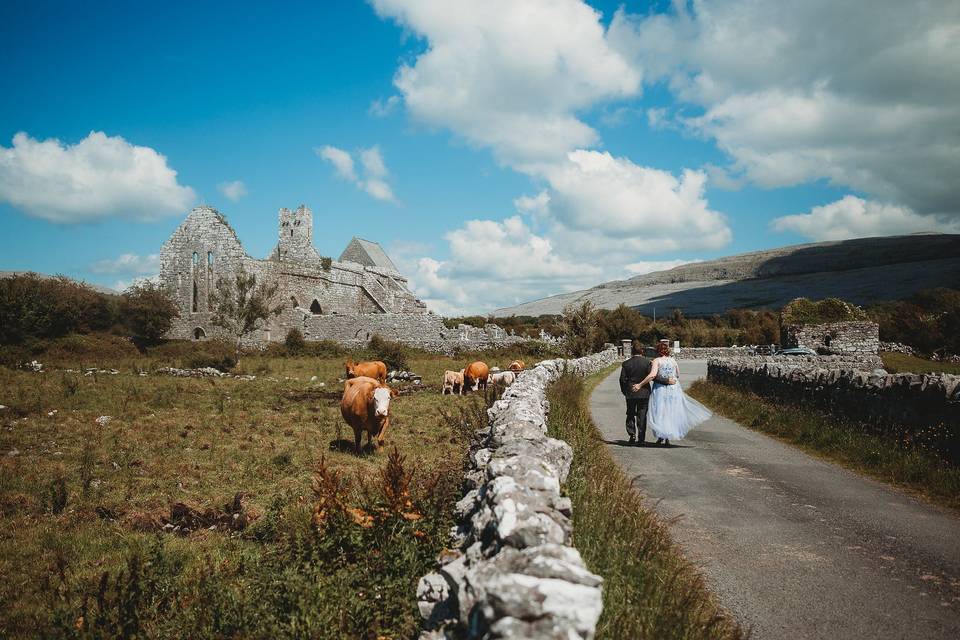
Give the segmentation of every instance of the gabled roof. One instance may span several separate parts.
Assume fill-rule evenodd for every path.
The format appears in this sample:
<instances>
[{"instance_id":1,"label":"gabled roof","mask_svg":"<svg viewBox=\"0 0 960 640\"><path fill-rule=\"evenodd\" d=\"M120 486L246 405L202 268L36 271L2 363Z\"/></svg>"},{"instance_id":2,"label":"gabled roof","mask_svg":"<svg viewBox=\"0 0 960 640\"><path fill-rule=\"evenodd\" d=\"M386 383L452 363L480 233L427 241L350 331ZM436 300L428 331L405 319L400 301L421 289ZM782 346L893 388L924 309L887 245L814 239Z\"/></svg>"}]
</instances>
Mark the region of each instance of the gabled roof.
<instances>
[{"instance_id":1,"label":"gabled roof","mask_svg":"<svg viewBox=\"0 0 960 640\"><path fill-rule=\"evenodd\" d=\"M379 244L375 242L354 237L341 254L339 261L348 261L357 263L368 266L391 270L398 273L398 270Z\"/></svg>"}]
</instances>

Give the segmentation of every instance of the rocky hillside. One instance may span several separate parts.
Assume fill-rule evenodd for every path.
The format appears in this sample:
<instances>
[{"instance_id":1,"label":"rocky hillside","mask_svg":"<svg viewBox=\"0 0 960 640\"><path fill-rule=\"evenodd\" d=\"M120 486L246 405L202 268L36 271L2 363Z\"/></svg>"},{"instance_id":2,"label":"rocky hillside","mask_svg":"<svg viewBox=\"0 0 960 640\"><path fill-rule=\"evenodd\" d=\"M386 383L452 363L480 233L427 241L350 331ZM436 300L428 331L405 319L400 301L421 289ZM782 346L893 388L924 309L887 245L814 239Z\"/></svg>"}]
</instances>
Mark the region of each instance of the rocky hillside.
<instances>
[{"instance_id":1,"label":"rocky hillside","mask_svg":"<svg viewBox=\"0 0 960 640\"><path fill-rule=\"evenodd\" d=\"M668 313L677 307L690 317L721 313L732 308L779 308L799 296L811 298L838 297L862 305L884 300L904 298L921 289L942 286L960 287L960 234L916 234L911 235L806 244L749 253L687 265L599 285L590 289L553 296L494 311L493 316L559 314L566 305L589 300L600 308L612 308L622 303L637 308L645 314Z\"/></svg>"}]
</instances>

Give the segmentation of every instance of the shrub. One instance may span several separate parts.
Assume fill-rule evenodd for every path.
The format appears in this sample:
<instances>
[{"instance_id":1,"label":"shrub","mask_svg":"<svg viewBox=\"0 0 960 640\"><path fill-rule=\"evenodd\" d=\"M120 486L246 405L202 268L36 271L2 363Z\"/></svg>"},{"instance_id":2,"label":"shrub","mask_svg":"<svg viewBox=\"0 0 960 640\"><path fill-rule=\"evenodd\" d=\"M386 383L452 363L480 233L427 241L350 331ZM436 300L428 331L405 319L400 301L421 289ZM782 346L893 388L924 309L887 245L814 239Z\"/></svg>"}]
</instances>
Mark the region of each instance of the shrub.
<instances>
[{"instance_id":1,"label":"shrub","mask_svg":"<svg viewBox=\"0 0 960 640\"><path fill-rule=\"evenodd\" d=\"M863 310L856 306L836 298L829 298L819 301L814 301L804 298L797 298L785 306L781 314L781 318L784 324L817 324L847 321L864 320L868 317Z\"/></svg>"},{"instance_id":2,"label":"shrub","mask_svg":"<svg viewBox=\"0 0 960 640\"><path fill-rule=\"evenodd\" d=\"M161 285L148 281L143 281L129 287L122 295L119 306L119 319L132 335L148 342L156 342L171 328L173 319L179 316L178 308L168 293Z\"/></svg>"},{"instance_id":3,"label":"shrub","mask_svg":"<svg viewBox=\"0 0 960 640\"><path fill-rule=\"evenodd\" d=\"M398 342L387 340L375 333L370 340L367 347L374 357L382 361L387 364L388 368L395 370L405 370L408 368L409 350L406 346Z\"/></svg>"},{"instance_id":4,"label":"shrub","mask_svg":"<svg viewBox=\"0 0 960 640\"><path fill-rule=\"evenodd\" d=\"M573 357L581 357L597 351L602 347L605 336L600 327L600 316L594 306L589 300L577 305L570 305L564 309L562 321L565 346L569 355Z\"/></svg>"},{"instance_id":5,"label":"shrub","mask_svg":"<svg viewBox=\"0 0 960 640\"><path fill-rule=\"evenodd\" d=\"M284 343L287 350L292 354L298 354L302 352L307 344L302 333L298 328L294 327L287 332Z\"/></svg>"},{"instance_id":6,"label":"shrub","mask_svg":"<svg viewBox=\"0 0 960 640\"><path fill-rule=\"evenodd\" d=\"M34 273L29 273L0 279L0 344L21 344L32 339L45 339L58 337L73 332L85 333L93 331L110 329L114 322L116 313L114 297L94 290L86 284L74 281L62 276L47 278Z\"/></svg>"},{"instance_id":7,"label":"shrub","mask_svg":"<svg viewBox=\"0 0 960 640\"><path fill-rule=\"evenodd\" d=\"M235 347L224 340L212 340L203 343L195 349L190 355L185 358L184 364L185 368L195 368L212 367L225 372L234 368L237 363Z\"/></svg>"}]
</instances>

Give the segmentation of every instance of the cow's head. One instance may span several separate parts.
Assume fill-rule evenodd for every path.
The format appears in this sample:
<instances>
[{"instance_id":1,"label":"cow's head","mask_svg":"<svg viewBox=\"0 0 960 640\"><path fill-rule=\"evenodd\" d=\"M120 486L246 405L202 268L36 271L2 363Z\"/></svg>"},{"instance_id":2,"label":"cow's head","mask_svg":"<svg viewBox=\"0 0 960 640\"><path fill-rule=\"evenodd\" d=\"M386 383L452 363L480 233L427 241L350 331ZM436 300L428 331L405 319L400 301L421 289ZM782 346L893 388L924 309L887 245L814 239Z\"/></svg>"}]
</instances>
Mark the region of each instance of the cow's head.
<instances>
[{"instance_id":1,"label":"cow's head","mask_svg":"<svg viewBox=\"0 0 960 640\"><path fill-rule=\"evenodd\" d=\"M391 398L397 395L396 390L386 386L380 386L375 389L373 393L373 397L374 413L377 418L385 418L389 416L389 407Z\"/></svg>"},{"instance_id":2,"label":"cow's head","mask_svg":"<svg viewBox=\"0 0 960 640\"><path fill-rule=\"evenodd\" d=\"M354 370L355 364L352 359L348 359L344 361L345 371L346 378L350 378L354 377Z\"/></svg>"}]
</instances>

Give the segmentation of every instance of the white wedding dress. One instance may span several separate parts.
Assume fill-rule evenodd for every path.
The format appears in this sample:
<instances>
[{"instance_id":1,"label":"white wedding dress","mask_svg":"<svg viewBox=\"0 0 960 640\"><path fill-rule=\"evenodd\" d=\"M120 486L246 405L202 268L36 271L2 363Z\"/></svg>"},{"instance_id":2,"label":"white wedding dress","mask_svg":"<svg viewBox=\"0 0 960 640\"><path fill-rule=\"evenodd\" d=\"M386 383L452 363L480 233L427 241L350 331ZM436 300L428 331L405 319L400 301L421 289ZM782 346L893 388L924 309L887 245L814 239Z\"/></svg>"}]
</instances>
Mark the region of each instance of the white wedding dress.
<instances>
[{"instance_id":1,"label":"white wedding dress","mask_svg":"<svg viewBox=\"0 0 960 640\"><path fill-rule=\"evenodd\" d=\"M679 440L685 437L688 432L711 417L711 412L701 404L685 394L679 382L678 365L672 357L660 357L655 360L658 366L658 373L653 382L646 422L656 437L671 440ZM665 384L670 377L677 379L676 384Z\"/></svg>"}]
</instances>

